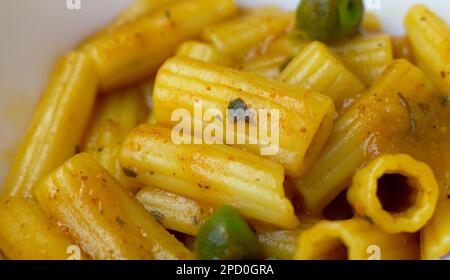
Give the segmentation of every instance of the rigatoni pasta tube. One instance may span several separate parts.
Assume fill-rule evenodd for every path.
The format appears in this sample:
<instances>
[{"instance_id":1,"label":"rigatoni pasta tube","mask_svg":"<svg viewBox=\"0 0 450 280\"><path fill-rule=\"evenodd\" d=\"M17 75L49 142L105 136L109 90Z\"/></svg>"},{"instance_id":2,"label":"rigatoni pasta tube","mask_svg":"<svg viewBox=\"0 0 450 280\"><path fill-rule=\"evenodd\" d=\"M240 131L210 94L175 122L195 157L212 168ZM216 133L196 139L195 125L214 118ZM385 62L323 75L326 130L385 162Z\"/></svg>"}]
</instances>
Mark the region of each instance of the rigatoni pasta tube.
<instances>
[{"instance_id":1,"label":"rigatoni pasta tube","mask_svg":"<svg viewBox=\"0 0 450 280\"><path fill-rule=\"evenodd\" d=\"M405 25L414 56L417 63L432 79L441 90L450 95L450 58L449 54L450 46L450 28L448 24L425 6L420 4L412 7L405 18Z\"/></svg>"},{"instance_id":2,"label":"rigatoni pasta tube","mask_svg":"<svg viewBox=\"0 0 450 280\"><path fill-rule=\"evenodd\" d=\"M439 192L439 188L433 173L429 166L424 163L415 160L410 156L402 154L396 155L384 155L370 162L362 169L357 172L353 178L353 183L347 193L347 197L356 214L371 220L385 231L389 233L393 233L408 232L413 233L419 230L427 223L434 213Z\"/></svg>"},{"instance_id":3,"label":"rigatoni pasta tube","mask_svg":"<svg viewBox=\"0 0 450 280\"><path fill-rule=\"evenodd\" d=\"M122 166L138 183L172 192L213 206L229 205L235 207L244 217L285 228L295 228L298 222L290 201L285 197L283 188L284 174L282 166L276 163L244 151L225 145L216 145L178 144L173 143L171 137L171 130L157 126L141 125L128 135L122 146L120 161Z\"/></svg>"},{"instance_id":4,"label":"rigatoni pasta tube","mask_svg":"<svg viewBox=\"0 0 450 280\"><path fill-rule=\"evenodd\" d=\"M70 256L68 249L74 242L64 235L41 211L38 206L22 198L14 197L7 197L0 204L0 249L8 259L15 260L67 260ZM80 251L79 257L82 258L82 252Z\"/></svg>"},{"instance_id":5,"label":"rigatoni pasta tube","mask_svg":"<svg viewBox=\"0 0 450 280\"><path fill-rule=\"evenodd\" d=\"M192 254L173 236L164 229L144 208L135 198L131 197L125 189L119 185L113 177L95 161L91 155L86 153L81 153L72 158L47 177L40 181L35 190L37 200L44 211L55 218L85 252L95 259L181 259L192 258Z\"/></svg>"},{"instance_id":6,"label":"rigatoni pasta tube","mask_svg":"<svg viewBox=\"0 0 450 280\"><path fill-rule=\"evenodd\" d=\"M127 134L129 132L139 124L143 122L147 116L148 110L146 105L144 93L141 85L140 85L112 94L101 97L96 105L95 114L92 119L91 125L86 134L82 147L82 151L91 153L98 162L125 187L129 187L126 178L124 178L120 165L117 158L121 143ZM128 189L133 192L136 190Z\"/></svg>"},{"instance_id":7,"label":"rigatoni pasta tube","mask_svg":"<svg viewBox=\"0 0 450 280\"><path fill-rule=\"evenodd\" d=\"M90 44L97 40L115 32L118 29L124 26L134 22L146 16L151 16L151 14L177 1L178 0L136 0L131 4L110 24L106 27L102 29L90 36L81 43L79 47L83 47L85 45Z\"/></svg>"},{"instance_id":8,"label":"rigatoni pasta tube","mask_svg":"<svg viewBox=\"0 0 450 280\"><path fill-rule=\"evenodd\" d=\"M178 0L134 0L134 2L127 7L114 21L109 28L109 30L113 30L120 27L133 22L143 17L147 16L161 8L163 8L177 1Z\"/></svg>"},{"instance_id":9,"label":"rigatoni pasta tube","mask_svg":"<svg viewBox=\"0 0 450 280\"><path fill-rule=\"evenodd\" d=\"M365 85L346 68L325 45L319 42L313 42L303 49L300 54L291 61L280 75L278 80L310 90L316 91L324 94L332 98L338 111L343 107L345 99L353 98L365 88Z\"/></svg>"},{"instance_id":10,"label":"rigatoni pasta tube","mask_svg":"<svg viewBox=\"0 0 450 280\"><path fill-rule=\"evenodd\" d=\"M417 235L411 234L388 234L376 226L362 219L353 219L344 221L322 221L315 225L311 228L301 233L298 243L298 248L296 252L295 259L302 260L414 260L419 258L419 241Z\"/></svg>"},{"instance_id":11,"label":"rigatoni pasta tube","mask_svg":"<svg viewBox=\"0 0 450 280\"><path fill-rule=\"evenodd\" d=\"M343 60L358 77L367 84L371 84L393 60L393 52L391 39L389 35L383 34L378 34L376 35L358 36L338 44L332 48Z\"/></svg>"},{"instance_id":12,"label":"rigatoni pasta tube","mask_svg":"<svg viewBox=\"0 0 450 280\"><path fill-rule=\"evenodd\" d=\"M256 233L258 242L260 246L260 253L262 258L269 258L273 257L285 260L292 260L294 257L297 250L298 238L303 231L310 228L320 220L306 216L300 216L300 225L298 228L291 230L278 229L260 225L252 225Z\"/></svg>"},{"instance_id":13,"label":"rigatoni pasta tube","mask_svg":"<svg viewBox=\"0 0 450 280\"><path fill-rule=\"evenodd\" d=\"M351 185L351 179L355 172L368 161L381 153L378 149L384 141L388 141L397 134L415 129L416 122L410 110L416 105L428 99L434 90L427 82L425 75L417 68L405 60L399 60L392 63L374 84L361 95L350 108L346 110L336 121L330 136L325 147L313 168L303 177L297 180L297 187L303 197L305 210L315 215L320 216L324 208L345 189Z\"/></svg>"},{"instance_id":14,"label":"rigatoni pasta tube","mask_svg":"<svg viewBox=\"0 0 450 280\"><path fill-rule=\"evenodd\" d=\"M222 67L186 58L172 58L163 65L157 76L153 98L154 102L154 113L158 122L165 126L176 126L176 122L172 121L172 113L177 109L184 109L189 112L196 127L213 126L216 130L223 131L226 126L226 133L222 133L224 140L230 136L231 121L227 120L207 122L196 111L204 112L196 108L200 102L205 108L217 110L223 116L228 116L227 110L234 101L239 99L243 101L248 108L270 112L276 110L279 114L278 126L274 116L274 126L270 125L268 131L270 135L275 135L275 131L272 127L276 127L279 135L274 142L280 142L277 146L278 150L272 154L266 153L267 157L282 164L289 175L295 177L299 177L304 174L314 161L321 149L331 129L335 111L333 103L330 98L315 92L302 90L284 83L260 77L254 74ZM246 141L234 141L235 145L246 149L261 156L266 141L262 141L262 132L252 137L250 128L244 131L238 129L236 133L237 138ZM258 127L250 122L244 124L249 128ZM276 143L270 143L273 148Z\"/></svg>"},{"instance_id":15,"label":"rigatoni pasta tube","mask_svg":"<svg viewBox=\"0 0 450 280\"><path fill-rule=\"evenodd\" d=\"M289 57L283 54L271 53L267 53L267 54L259 56L253 59L242 64L238 69L245 71L254 73L267 78L274 79L278 77L281 73L286 65L289 63L290 59Z\"/></svg>"},{"instance_id":16,"label":"rigatoni pasta tube","mask_svg":"<svg viewBox=\"0 0 450 280\"><path fill-rule=\"evenodd\" d=\"M218 52L218 51L212 44L196 41L187 41L180 45L177 51L176 56L186 56L191 58L200 60L211 63L226 64L226 58Z\"/></svg>"},{"instance_id":17,"label":"rigatoni pasta tube","mask_svg":"<svg viewBox=\"0 0 450 280\"><path fill-rule=\"evenodd\" d=\"M34 196L32 190L35 183L77 152L95 100L97 84L97 77L94 64L88 55L81 52L73 52L64 57L55 67L46 90L41 98L33 115L29 126L14 159L4 185L4 195L28 197Z\"/></svg>"},{"instance_id":18,"label":"rigatoni pasta tube","mask_svg":"<svg viewBox=\"0 0 450 280\"><path fill-rule=\"evenodd\" d=\"M284 260L289 260L293 259L297 249L298 240L301 230L282 230L263 228L256 228L257 238L259 244L262 257L266 259L267 258L275 257Z\"/></svg>"},{"instance_id":19,"label":"rigatoni pasta tube","mask_svg":"<svg viewBox=\"0 0 450 280\"><path fill-rule=\"evenodd\" d=\"M252 13L238 17L229 21L204 29L203 38L214 45L222 54L233 57L237 55L241 55L270 36L279 35L286 32L289 26L294 20L293 14L289 12L279 11L266 11L268 12L256 13Z\"/></svg>"},{"instance_id":20,"label":"rigatoni pasta tube","mask_svg":"<svg viewBox=\"0 0 450 280\"><path fill-rule=\"evenodd\" d=\"M139 191L136 197L153 216L160 221L162 225L166 228L194 236L197 234L199 228L212 214L214 209L210 206L182 196L159 189L147 187Z\"/></svg>"},{"instance_id":21,"label":"rigatoni pasta tube","mask_svg":"<svg viewBox=\"0 0 450 280\"><path fill-rule=\"evenodd\" d=\"M445 193L440 195L433 217L421 231L421 255L422 259L430 260L434 260L439 259L447 255L450 251L450 240L449 236L450 230L449 222L450 216L450 194Z\"/></svg>"},{"instance_id":22,"label":"rigatoni pasta tube","mask_svg":"<svg viewBox=\"0 0 450 280\"><path fill-rule=\"evenodd\" d=\"M205 26L215 23L235 13L236 7L233 0L189 0L177 2L156 12L150 17L145 17L124 26L107 35L84 46L84 50L91 54L96 64L100 77L100 86L102 91L107 92L120 87L126 86L150 76L155 73L163 61L174 54L178 45L183 41L198 35Z\"/></svg>"}]
</instances>

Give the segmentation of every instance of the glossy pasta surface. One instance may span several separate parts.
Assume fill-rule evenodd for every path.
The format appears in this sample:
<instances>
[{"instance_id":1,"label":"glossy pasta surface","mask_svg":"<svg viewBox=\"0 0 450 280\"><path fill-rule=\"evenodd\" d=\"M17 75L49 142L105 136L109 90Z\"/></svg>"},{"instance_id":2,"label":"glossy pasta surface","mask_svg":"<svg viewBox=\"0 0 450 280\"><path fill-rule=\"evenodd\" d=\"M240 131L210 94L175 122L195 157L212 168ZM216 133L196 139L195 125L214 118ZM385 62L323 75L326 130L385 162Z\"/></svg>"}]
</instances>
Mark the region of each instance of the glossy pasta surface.
<instances>
[{"instance_id":1,"label":"glossy pasta surface","mask_svg":"<svg viewBox=\"0 0 450 280\"><path fill-rule=\"evenodd\" d=\"M397 37L386 33L375 15L367 11L337 23L301 4L296 12L273 7L241 8L232 0L136 0L109 24L87 38L56 64L15 156L0 197L0 250L5 258L15 260L158 260L227 259L344 260L395 260L440 259L450 253L450 32L449 19L443 19L423 4L412 6L404 18L405 36Z\"/></svg>"}]
</instances>

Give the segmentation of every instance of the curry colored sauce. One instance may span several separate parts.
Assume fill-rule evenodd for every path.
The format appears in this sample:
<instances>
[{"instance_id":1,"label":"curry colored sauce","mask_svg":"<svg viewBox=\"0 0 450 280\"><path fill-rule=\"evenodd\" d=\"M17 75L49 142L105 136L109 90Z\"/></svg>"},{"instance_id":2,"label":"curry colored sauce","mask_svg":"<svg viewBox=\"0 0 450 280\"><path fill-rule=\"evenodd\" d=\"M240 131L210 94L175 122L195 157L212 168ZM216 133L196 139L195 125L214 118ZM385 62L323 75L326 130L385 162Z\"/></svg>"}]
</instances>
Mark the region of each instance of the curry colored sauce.
<instances>
[{"instance_id":1,"label":"curry colored sauce","mask_svg":"<svg viewBox=\"0 0 450 280\"><path fill-rule=\"evenodd\" d=\"M411 109L410 116L412 125L411 129L401 130L391 139L379 139L377 147L379 153L383 154L390 153L388 154L403 153L408 154L415 158L428 164L433 170L437 180L441 187L441 195L447 196L450 192L450 97L444 95L436 94L431 96L427 101L409 105ZM391 124L384 124L388 126Z\"/></svg>"}]
</instances>

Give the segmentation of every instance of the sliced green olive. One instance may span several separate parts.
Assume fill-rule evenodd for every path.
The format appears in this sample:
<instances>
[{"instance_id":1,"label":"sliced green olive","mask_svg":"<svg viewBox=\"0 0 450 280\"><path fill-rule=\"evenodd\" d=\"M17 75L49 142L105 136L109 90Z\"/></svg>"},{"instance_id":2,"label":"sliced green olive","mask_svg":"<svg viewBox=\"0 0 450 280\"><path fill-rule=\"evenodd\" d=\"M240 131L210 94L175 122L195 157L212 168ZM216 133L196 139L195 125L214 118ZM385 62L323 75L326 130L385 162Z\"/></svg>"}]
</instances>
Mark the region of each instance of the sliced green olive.
<instances>
[{"instance_id":1,"label":"sliced green olive","mask_svg":"<svg viewBox=\"0 0 450 280\"><path fill-rule=\"evenodd\" d=\"M233 207L223 206L217 210L212 217L203 224L199 230L195 243L196 253L199 259L210 260L233 260L256 259L258 252L258 243L254 232L246 222Z\"/></svg>"},{"instance_id":2,"label":"sliced green olive","mask_svg":"<svg viewBox=\"0 0 450 280\"><path fill-rule=\"evenodd\" d=\"M364 5L362 0L302 0L297 10L297 26L310 40L318 40L326 43L339 40L352 35L356 33L361 23L364 13Z\"/></svg>"}]
</instances>

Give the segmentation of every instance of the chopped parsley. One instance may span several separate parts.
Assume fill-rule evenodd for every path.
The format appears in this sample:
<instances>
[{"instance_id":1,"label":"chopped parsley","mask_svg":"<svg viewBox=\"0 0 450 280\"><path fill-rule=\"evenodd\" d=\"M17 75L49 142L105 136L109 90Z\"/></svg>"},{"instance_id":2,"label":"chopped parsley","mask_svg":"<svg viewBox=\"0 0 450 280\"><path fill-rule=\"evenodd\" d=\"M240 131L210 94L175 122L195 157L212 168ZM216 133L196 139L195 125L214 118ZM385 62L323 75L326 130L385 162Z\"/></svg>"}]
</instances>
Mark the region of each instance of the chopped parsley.
<instances>
[{"instance_id":1,"label":"chopped parsley","mask_svg":"<svg viewBox=\"0 0 450 280\"><path fill-rule=\"evenodd\" d=\"M407 111L409 116L411 132L414 133L417 127L417 122L416 122L414 114L407 100L403 95L403 94L399 92L398 95L400 99L400 101L402 105Z\"/></svg>"},{"instance_id":2,"label":"chopped parsley","mask_svg":"<svg viewBox=\"0 0 450 280\"><path fill-rule=\"evenodd\" d=\"M450 104L450 97L447 95L443 95L440 97L440 101L443 106L448 106L446 105Z\"/></svg>"},{"instance_id":3,"label":"chopped parsley","mask_svg":"<svg viewBox=\"0 0 450 280\"><path fill-rule=\"evenodd\" d=\"M227 112L228 114L229 119L233 122L238 122L242 121L249 122L251 117L248 113L248 106L242 99L238 98L238 99L233 100L229 103Z\"/></svg>"}]
</instances>

